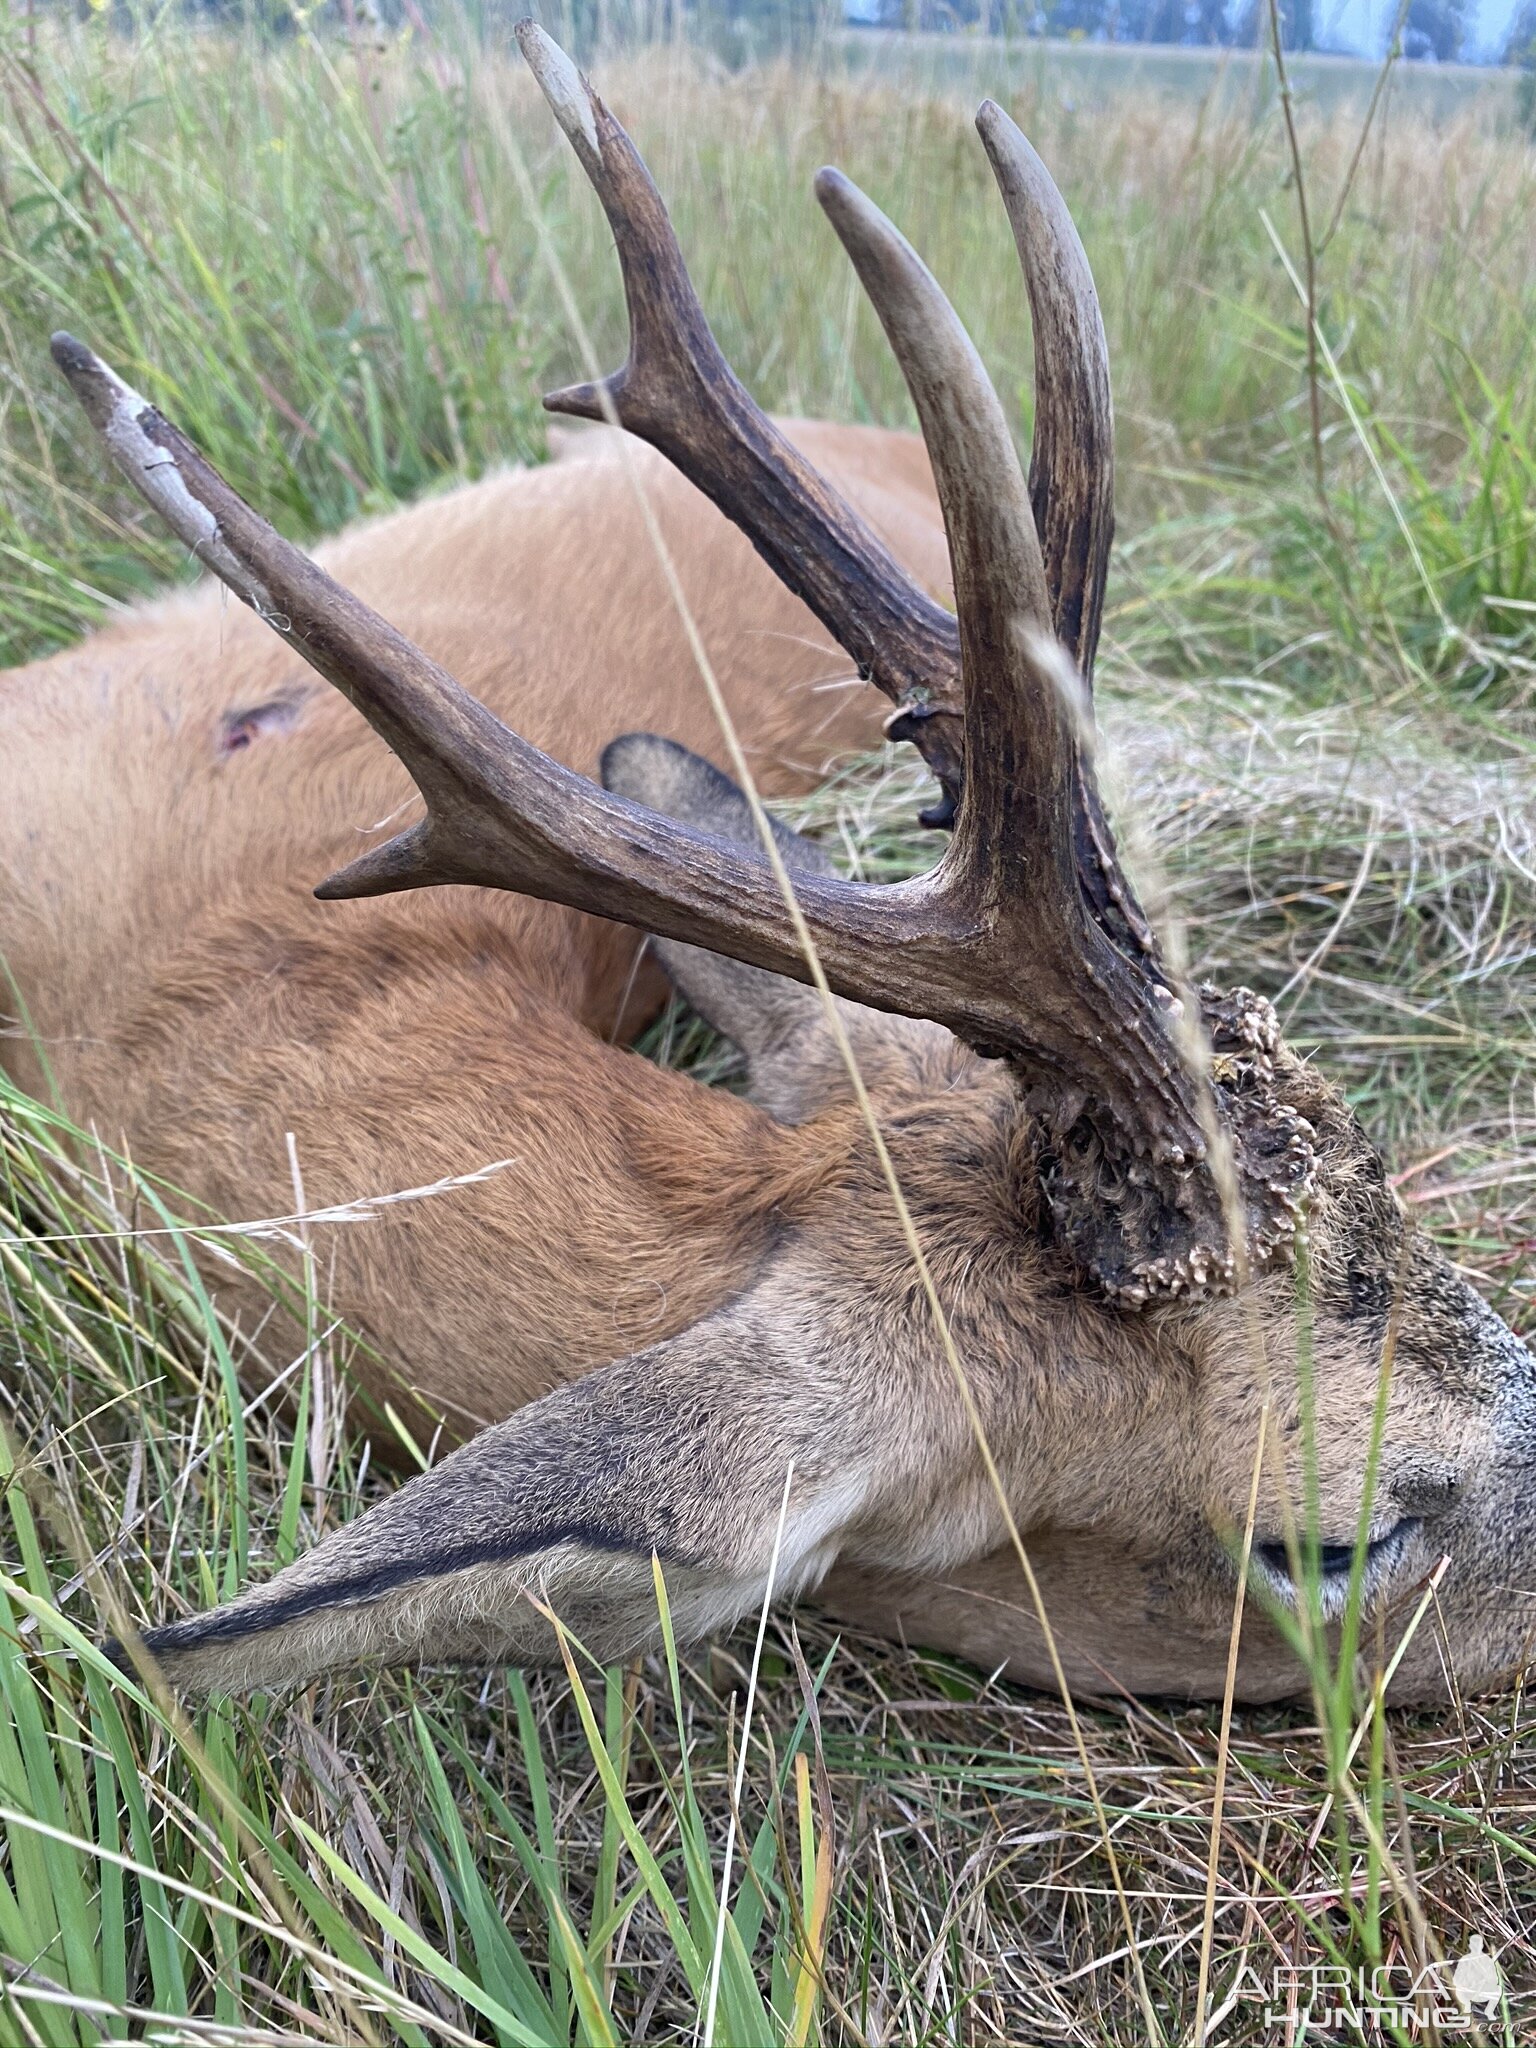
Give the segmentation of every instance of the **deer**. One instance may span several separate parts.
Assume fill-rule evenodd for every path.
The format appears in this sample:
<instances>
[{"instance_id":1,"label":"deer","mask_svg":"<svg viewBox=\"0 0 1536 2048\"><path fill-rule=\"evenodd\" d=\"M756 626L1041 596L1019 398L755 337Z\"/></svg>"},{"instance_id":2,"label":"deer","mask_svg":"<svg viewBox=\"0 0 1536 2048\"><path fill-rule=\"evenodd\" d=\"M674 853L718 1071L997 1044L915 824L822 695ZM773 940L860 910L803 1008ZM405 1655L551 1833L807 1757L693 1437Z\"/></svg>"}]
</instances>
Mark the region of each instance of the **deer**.
<instances>
[{"instance_id":1,"label":"deer","mask_svg":"<svg viewBox=\"0 0 1536 2048\"><path fill-rule=\"evenodd\" d=\"M545 402L601 430L559 462L490 479L303 553L252 510L178 429L78 340L56 335L53 356L115 465L212 577L7 680L0 698L12 1070L36 1080L41 1046L71 1111L123 1136L136 1161L225 1215L286 1207L291 1131L311 1203L453 1179L463 1183L362 1227L316 1226L337 1312L370 1340L354 1367L362 1395L433 1422L456 1447L266 1581L211 1610L167 1617L129 1646L191 1692L298 1686L360 1662L557 1662L568 1639L613 1662L657 1644L659 1573L679 1639L700 1640L771 1600L812 1599L836 1620L1039 1686L1214 1698L1227 1683L1246 1702L1306 1693L1298 1629L1348 1643L1411 1702L1508 1680L1528 1656L1536 1565L1536 1371L1530 1351L1403 1209L1378 1151L1336 1087L1286 1043L1265 1000L1177 974L1123 862L1095 768L1092 684L1112 535L1112 415L1105 332L1083 244L1047 169L1000 105L976 116L1023 269L1037 394L1027 475L989 376L935 277L873 202L833 169L815 187L904 374L922 436L769 419L730 372L703 315L660 195L625 129L563 51L529 22L519 45L613 228L631 327L626 367ZM860 883L762 807L879 732L873 683L936 779L937 864L909 882ZM626 1046L669 984L744 1056L743 1096L650 1065Z\"/></svg>"}]
</instances>

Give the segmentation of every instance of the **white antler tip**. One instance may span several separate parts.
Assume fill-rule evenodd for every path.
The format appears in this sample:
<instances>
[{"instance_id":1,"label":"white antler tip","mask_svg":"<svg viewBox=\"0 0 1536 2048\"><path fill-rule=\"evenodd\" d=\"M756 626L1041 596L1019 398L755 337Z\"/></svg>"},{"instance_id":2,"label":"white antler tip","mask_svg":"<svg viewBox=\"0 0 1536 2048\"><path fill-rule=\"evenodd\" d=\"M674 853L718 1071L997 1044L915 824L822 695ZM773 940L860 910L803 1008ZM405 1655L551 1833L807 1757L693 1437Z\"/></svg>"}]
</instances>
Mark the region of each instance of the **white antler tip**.
<instances>
[{"instance_id":1,"label":"white antler tip","mask_svg":"<svg viewBox=\"0 0 1536 2048\"><path fill-rule=\"evenodd\" d=\"M977 111L974 124L989 159L995 166L1001 157L1017 157L1021 143L1028 152L1028 144L1017 125L995 99L983 99Z\"/></svg>"},{"instance_id":2,"label":"white antler tip","mask_svg":"<svg viewBox=\"0 0 1536 2048\"><path fill-rule=\"evenodd\" d=\"M61 330L50 339L52 356L118 468L190 549L246 601L264 608L268 602L263 584L228 549L221 537L217 519L184 473L176 444L181 440L157 413L153 405L75 337Z\"/></svg>"},{"instance_id":3,"label":"white antler tip","mask_svg":"<svg viewBox=\"0 0 1536 2048\"><path fill-rule=\"evenodd\" d=\"M57 366L68 375L101 367L98 359L90 349L67 331L59 330L50 337L50 349Z\"/></svg>"},{"instance_id":4,"label":"white antler tip","mask_svg":"<svg viewBox=\"0 0 1536 2048\"><path fill-rule=\"evenodd\" d=\"M595 154L599 146L590 90L570 56L533 20L526 19L518 23L515 30L520 49L559 124L573 144L583 140Z\"/></svg>"},{"instance_id":5,"label":"white antler tip","mask_svg":"<svg viewBox=\"0 0 1536 2048\"><path fill-rule=\"evenodd\" d=\"M119 413L126 411L134 417L146 408L147 402L86 345L62 329L51 336L50 349L55 364L64 375L93 425L100 431L106 431Z\"/></svg>"}]
</instances>

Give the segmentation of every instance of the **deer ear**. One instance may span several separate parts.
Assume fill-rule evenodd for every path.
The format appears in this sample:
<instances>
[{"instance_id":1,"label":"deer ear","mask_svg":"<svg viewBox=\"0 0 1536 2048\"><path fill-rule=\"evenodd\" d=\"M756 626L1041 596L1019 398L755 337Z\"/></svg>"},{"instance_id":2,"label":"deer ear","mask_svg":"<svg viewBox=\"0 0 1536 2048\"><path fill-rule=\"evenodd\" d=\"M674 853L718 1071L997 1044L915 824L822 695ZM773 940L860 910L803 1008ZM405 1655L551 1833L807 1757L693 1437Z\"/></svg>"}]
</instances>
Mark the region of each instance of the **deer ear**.
<instances>
[{"instance_id":1,"label":"deer ear","mask_svg":"<svg viewBox=\"0 0 1536 2048\"><path fill-rule=\"evenodd\" d=\"M603 752L599 769L604 788L729 842L756 848L761 842L750 804L740 788L707 760L681 744L650 732L633 732L613 740ZM824 874L833 872L833 864L822 847L770 817L773 836L789 869Z\"/></svg>"},{"instance_id":2,"label":"deer ear","mask_svg":"<svg viewBox=\"0 0 1536 2048\"><path fill-rule=\"evenodd\" d=\"M682 942L653 938L652 947L674 984L700 1014L748 1057L754 1099L783 1120L792 1120L797 1106L775 1076L780 1068L788 1081L797 1063L796 1055L823 1033L824 1019L819 995L805 985ZM601 776L605 788L719 838L754 848L760 845L759 831L748 801L738 786L705 759L677 743L650 733L631 733L613 741L602 755ZM830 873L833 867L823 848L772 819L774 838L790 872Z\"/></svg>"},{"instance_id":3,"label":"deer ear","mask_svg":"<svg viewBox=\"0 0 1536 2048\"><path fill-rule=\"evenodd\" d=\"M750 1098L780 1122L797 1124L847 1096L847 1075L819 995L809 986L684 943L654 938L650 943L675 985L701 1015L747 1055ZM742 790L706 760L677 743L652 734L632 733L610 743L601 760L602 781L607 789L723 839L756 849L760 844L758 826ZM921 1020L891 1015L837 997L837 1009L868 1084L893 1075L927 1072L944 1086L957 1044L946 1029ZM822 847L771 819L774 836L790 872L832 873L832 864Z\"/></svg>"},{"instance_id":4,"label":"deer ear","mask_svg":"<svg viewBox=\"0 0 1536 2048\"><path fill-rule=\"evenodd\" d=\"M148 1632L144 1640L173 1682L199 1692L299 1684L356 1661L554 1662L560 1653L549 1615L604 1661L624 1660L657 1637L653 1556L661 1560L679 1638L696 1638L758 1607L767 1592L787 1598L815 1583L872 1506L910 1483L914 1404L908 1392L898 1403L883 1375L840 1371L817 1359L791 1283L771 1315L755 1312L753 1295L669 1342L588 1375L489 1429L258 1588L222 1608ZM966 1428L942 1394L928 1402L932 1458L963 1456ZM906 1543L919 1517L889 1511L876 1517Z\"/></svg>"}]
</instances>

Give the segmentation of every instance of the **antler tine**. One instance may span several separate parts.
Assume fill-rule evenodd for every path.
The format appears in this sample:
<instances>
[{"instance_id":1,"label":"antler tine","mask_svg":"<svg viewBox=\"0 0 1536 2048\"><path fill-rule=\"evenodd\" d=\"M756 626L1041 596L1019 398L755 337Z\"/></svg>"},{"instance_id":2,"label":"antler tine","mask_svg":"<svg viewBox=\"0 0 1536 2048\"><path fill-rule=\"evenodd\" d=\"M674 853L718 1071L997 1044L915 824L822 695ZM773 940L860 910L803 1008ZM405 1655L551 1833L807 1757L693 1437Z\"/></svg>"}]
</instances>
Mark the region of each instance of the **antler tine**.
<instances>
[{"instance_id":1,"label":"antler tine","mask_svg":"<svg viewBox=\"0 0 1536 2048\"><path fill-rule=\"evenodd\" d=\"M1029 299L1033 331L1035 404L1029 486L1058 638L1090 695L1113 529L1113 421L1107 343L1091 269L1070 212L1044 164L1012 119L989 98L975 118L1010 221ZM1156 937L1118 860L1090 760L1077 746L1079 875L1099 921L1161 976Z\"/></svg>"},{"instance_id":2,"label":"antler tine","mask_svg":"<svg viewBox=\"0 0 1536 2048\"><path fill-rule=\"evenodd\" d=\"M1091 269L1070 213L1044 164L1012 119L991 99L984 101L975 119L1010 221L1026 284L1034 329L1035 414L1029 489L1053 601L1055 632L1086 683L1090 682L1099 633L1113 522L1113 421L1106 338Z\"/></svg>"},{"instance_id":3,"label":"antler tine","mask_svg":"<svg viewBox=\"0 0 1536 2048\"><path fill-rule=\"evenodd\" d=\"M899 707L887 729L917 744L944 788L946 801L924 822L948 823L957 797L961 762L959 647L954 617L916 584L869 527L771 422L734 375L708 326L660 195L631 139L560 47L538 25L526 20L515 29L524 56L605 210L619 257L630 324L630 355L623 369L596 384L582 384L546 396L545 407L560 414L615 422L657 448L740 528L779 578L804 602L865 673Z\"/></svg>"},{"instance_id":4,"label":"antler tine","mask_svg":"<svg viewBox=\"0 0 1536 2048\"><path fill-rule=\"evenodd\" d=\"M815 192L858 271L908 383L932 463L951 553L965 682L965 782L957 838L944 869L950 888L984 888L987 915L1001 923L1025 913L1040 935L1053 908L1059 944L1078 953L1084 919L1075 873L1074 828L1075 798L1073 719L1050 660L1051 605L1038 535L1010 430L990 379L954 310L929 271L888 218L840 172L825 168L816 177Z\"/></svg>"},{"instance_id":5,"label":"antler tine","mask_svg":"<svg viewBox=\"0 0 1536 2048\"><path fill-rule=\"evenodd\" d=\"M453 681L259 518L177 429L85 345L63 331L51 337L51 354L118 468L197 558L273 628L295 639L303 656L353 701L407 765L429 805L444 785L437 758L457 743L483 738L476 725L496 722ZM451 878L443 852L416 826L368 859L391 858L391 887L417 886Z\"/></svg>"}]
</instances>

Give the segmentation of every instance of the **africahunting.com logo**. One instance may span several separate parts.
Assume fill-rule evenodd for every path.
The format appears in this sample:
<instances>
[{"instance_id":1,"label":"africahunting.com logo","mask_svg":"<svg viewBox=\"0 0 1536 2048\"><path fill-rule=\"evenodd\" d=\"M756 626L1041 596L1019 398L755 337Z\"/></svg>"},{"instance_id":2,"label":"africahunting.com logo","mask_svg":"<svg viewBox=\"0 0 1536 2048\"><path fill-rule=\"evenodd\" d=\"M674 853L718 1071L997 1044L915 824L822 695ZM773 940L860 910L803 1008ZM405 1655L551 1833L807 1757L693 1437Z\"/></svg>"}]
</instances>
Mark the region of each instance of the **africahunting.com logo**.
<instances>
[{"instance_id":1,"label":"africahunting.com logo","mask_svg":"<svg viewBox=\"0 0 1536 2048\"><path fill-rule=\"evenodd\" d=\"M1509 1995L1496 1955L1488 1950L1482 1935L1473 1935L1463 1956L1418 1967L1404 1962L1352 1968L1328 1963L1280 1965L1266 1976L1250 1968L1242 1975L1227 2003L1262 2004L1264 2028L1277 2031L1283 2040L1327 2038L1327 2029L1373 2032L1396 2028L1416 2036L1431 2025L1439 2034L1472 2032L1499 2018Z\"/></svg>"}]
</instances>

